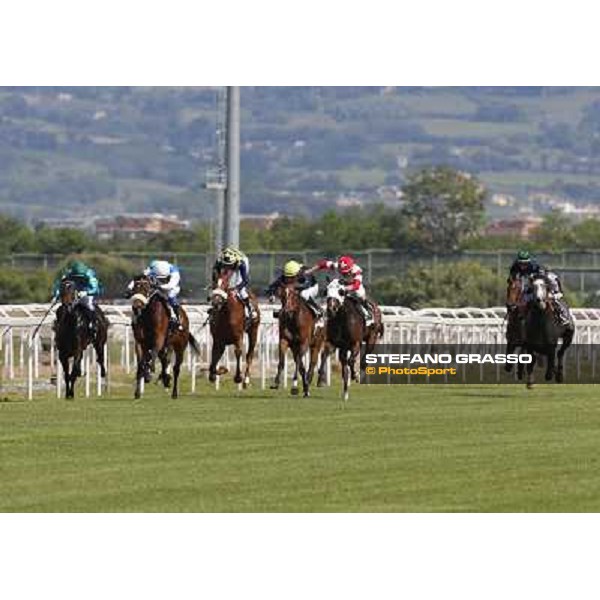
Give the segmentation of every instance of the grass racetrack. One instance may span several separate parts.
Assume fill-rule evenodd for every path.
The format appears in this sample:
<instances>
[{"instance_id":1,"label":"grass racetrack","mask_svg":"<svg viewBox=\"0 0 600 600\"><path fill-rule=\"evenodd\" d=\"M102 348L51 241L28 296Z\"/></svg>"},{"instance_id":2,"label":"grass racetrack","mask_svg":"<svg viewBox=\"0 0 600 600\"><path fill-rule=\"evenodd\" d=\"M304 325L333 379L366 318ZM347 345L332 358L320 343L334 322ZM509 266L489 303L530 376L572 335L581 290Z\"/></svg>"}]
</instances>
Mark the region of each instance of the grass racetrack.
<instances>
[{"instance_id":1,"label":"grass racetrack","mask_svg":"<svg viewBox=\"0 0 600 600\"><path fill-rule=\"evenodd\" d=\"M0 511L39 512L186 511L190 512L435 511L600 511L600 411L597 387L584 385L540 386L529 392L521 385L491 386L352 386L350 402L341 405L337 380L331 389L314 389L311 399L293 398L284 390L277 392L254 389L238 393L226 384L217 394L202 379L197 395L185 394L176 402L152 384L141 401L133 401L129 384L109 398L64 400L40 397L30 402L6 397L0 406Z\"/></svg>"}]
</instances>

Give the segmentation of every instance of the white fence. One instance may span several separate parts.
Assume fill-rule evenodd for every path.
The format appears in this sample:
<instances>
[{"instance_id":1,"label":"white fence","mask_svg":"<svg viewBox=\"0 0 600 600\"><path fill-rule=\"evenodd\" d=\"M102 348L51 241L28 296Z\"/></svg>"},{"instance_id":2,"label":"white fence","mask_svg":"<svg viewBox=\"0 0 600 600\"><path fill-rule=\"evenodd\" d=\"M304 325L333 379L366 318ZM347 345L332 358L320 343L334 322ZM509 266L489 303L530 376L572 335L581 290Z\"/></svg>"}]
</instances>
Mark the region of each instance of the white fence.
<instances>
[{"instance_id":1,"label":"white fence","mask_svg":"<svg viewBox=\"0 0 600 600\"><path fill-rule=\"evenodd\" d=\"M55 386L60 396L61 377L57 377L56 358L52 328L53 315L49 315L40 329L33 334L50 305L0 305L0 319L1 385L3 390L22 389L30 400L35 389ZM501 307L488 309L472 308L449 309L443 308L412 310L404 307L382 306L382 313L385 326L384 343L502 344L505 340L505 309ZM84 359L84 388L87 397L95 387L98 396L103 392L103 385L110 389L110 372L121 372L132 374L135 369L135 358L130 323L130 307L126 305L103 305L103 309L109 320L109 354L108 364L109 376L104 385L96 373L93 382L93 358L91 348ZM255 377L259 373L261 387L265 388L276 367L278 334L273 305L261 305L262 320L256 356ZM195 392L197 375L208 367L211 348L211 341L208 327L204 326L207 318L207 305L186 305L191 328L201 347L200 357L187 351L185 365L191 375L191 389ZM575 343L584 344L600 343L600 309L573 309L576 325ZM224 355L225 366L230 367L232 363L232 351ZM284 374L284 385L287 385L287 365Z\"/></svg>"}]
</instances>

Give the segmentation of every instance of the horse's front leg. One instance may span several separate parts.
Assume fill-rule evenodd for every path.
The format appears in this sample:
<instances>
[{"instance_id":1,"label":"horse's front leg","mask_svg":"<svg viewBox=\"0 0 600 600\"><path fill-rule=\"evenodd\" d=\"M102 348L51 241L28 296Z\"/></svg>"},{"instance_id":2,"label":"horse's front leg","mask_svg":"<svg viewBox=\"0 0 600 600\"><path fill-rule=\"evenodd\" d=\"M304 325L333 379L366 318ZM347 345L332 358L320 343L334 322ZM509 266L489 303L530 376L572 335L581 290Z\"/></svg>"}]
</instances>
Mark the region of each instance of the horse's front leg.
<instances>
[{"instance_id":1,"label":"horse's front leg","mask_svg":"<svg viewBox=\"0 0 600 600\"><path fill-rule=\"evenodd\" d=\"M360 342L353 344L353 345L350 351L350 355L348 360L351 374L352 381L359 382L360 378L356 370L356 361L360 354Z\"/></svg>"},{"instance_id":2,"label":"horse's front leg","mask_svg":"<svg viewBox=\"0 0 600 600\"><path fill-rule=\"evenodd\" d=\"M71 378L69 360L68 356L60 354L59 358L60 362L63 373L63 379L65 386L65 398L74 398L74 391L71 385Z\"/></svg>"},{"instance_id":3,"label":"horse's front leg","mask_svg":"<svg viewBox=\"0 0 600 600\"><path fill-rule=\"evenodd\" d=\"M178 390L178 384L181 367L183 360L184 352L183 348L175 350L175 362L173 368L173 385L172 398L174 399L178 398L179 393Z\"/></svg>"},{"instance_id":4,"label":"horse's front leg","mask_svg":"<svg viewBox=\"0 0 600 600\"><path fill-rule=\"evenodd\" d=\"M253 326L248 334L248 350L246 354L246 365L243 384L244 388L246 388L250 385L251 381L251 370L253 362L258 336L258 326Z\"/></svg>"},{"instance_id":5,"label":"horse's front leg","mask_svg":"<svg viewBox=\"0 0 600 600\"><path fill-rule=\"evenodd\" d=\"M243 335L234 343L234 351L236 362L236 370L234 378L234 382L239 385L243 380L241 372L241 363L242 353Z\"/></svg>"},{"instance_id":6,"label":"horse's front leg","mask_svg":"<svg viewBox=\"0 0 600 600\"><path fill-rule=\"evenodd\" d=\"M142 380L146 380L147 369L144 358L145 354L140 344L136 342L135 347L137 361L136 378L136 385L134 393L134 398L138 400L141 396L141 388Z\"/></svg>"},{"instance_id":7,"label":"horse's front leg","mask_svg":"<svg viewBox=\"0 0 600 600\"><path fill-rule=\"evenodd\" d=\"M531 390L534 386L534 373L533 375L535 365L537 358L536 354L533 352L527 352L531 354L532 358L531 362L527 364L527 376L526 387Z\"/></svg>"},{"instance_id":8,"label":"horse's front leg","mask_svg":"<svg viewBox=\"0 0 600 600\"><path fill-rule=\"evenodd\" d=\"M333 346L328 342L323 343L323 349L321 355L321 359L319 368L318 372L317 387L323 387L327 382L327 377L326 373L327 363L330 355L333 350Z\"/></svg>"},{"instance_id":9,"label":"horse's front leg","mask_svg":"<svg viewBox=\"0 0 600 600\"><path fill-rule=\"evenodd\" d=\"M513 354L517 347L517 344L511 342L507 342L506 347L505 354ZM504 369L507 373L511 372L513 368L513 364L507 362L504 367ZM522 378L522 363L519 363L518 369L520 372L519 380Z\"/></svg>"},{"instance_id":10,"label":"horse's front leg","mask_svg":"<svg viewBox=\"0 0 600 600\"><path fill-rule=\"evenodd\" d=\"M276 375L273 382L270 387L273 389L278 389L280 385L281 375L285 365L285 357L289 346L288 342L284 337L280 337L278 348L278 363Z\"/></svg>"},{"instance_id":11,"label":"horse's front leg","mask_svg":"<svg viewBox=\"0 0 600 600\"><path fill-rule=\"evenodd\" d=\"M316 367L318 362L319 352L323 344L322 334L317 333L317 337L313 338L312 342L309 347L310 351L310 357L308 370L307 375L308 383L311 384L313 379L314 373Z\"/></svg>"},{"instance_id":12,"label":"horse's front leg","mask_svg":"<svg viewBox=\"0 0 600 600\"><path fill-rule=\"evenodd\" d=\"M554 377L555 372L556 350L556 345L553 345L547 355L546 365L545 380L550 382Z\"/></svg>"},{"instance_id":13,"label":"horse's front leg","mask_svg":"<svg viewBox=\"0 0 600 600\"><path fill-rule=\"evenodd\" d=\"M165 388L169 388L171 384L171 376L168 371L170 360L169 351L164 350L159 353L159 358L161 365L161 372L159 376L159 379L163 384Z\"/></svg>"},{"instance_id":14,"label":"horse's front leg","mask_svg":"<svg viewBox=\"0 0 600 600\"><path fill-rule=\"evenodd\" d=\"M309 397L310 395L308 375L304 362L304 357L308 349L307 344L299 348L297 353L296 362L296 368L299 369L303 387L303 397Z\"/></svg>"},{"instance_id":15,"label":"horse's front leg","mask_svg":"<svg viewBox=\"0 0 600 600\"><path fill-rule=\"evenodd\" d=\"M209 369L209 381L213 383L217 381L217 366L225 350L225 344L213 338L213 345L211 355L211 363Z\"/></svg>"},{"instance_id":16,"label":"horse's front leg","mask_svg":"<svg viewBox=\"0 0 600 600\"><path fill-rule=\"evenodd\" d=\"M349 350L345 348L339 350L339 356L341 365L343 386L342 397L345 402L349 399L349 389L350 367L348 360L348 356Z\"/></svg>"}]
</instances>

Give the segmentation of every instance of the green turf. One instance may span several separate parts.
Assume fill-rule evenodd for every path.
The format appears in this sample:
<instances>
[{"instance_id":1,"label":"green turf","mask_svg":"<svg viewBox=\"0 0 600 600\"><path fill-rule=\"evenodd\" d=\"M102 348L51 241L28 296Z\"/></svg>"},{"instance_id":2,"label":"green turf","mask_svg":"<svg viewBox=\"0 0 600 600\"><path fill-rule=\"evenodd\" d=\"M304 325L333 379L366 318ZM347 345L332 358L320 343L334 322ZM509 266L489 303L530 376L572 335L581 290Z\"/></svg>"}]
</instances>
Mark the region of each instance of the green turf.
<instances>
[{"instance_id":1,"label":"green turf","mask_svg":"<svg viewBox=\"0 0 600 600\"><path fill-rule=\"evenodd\" d=\"M541 386L529 392L520 386L352 386L350 400L344 407L338 398L338 389L315 390L312 399L291 398L285 391L237 393L227 388L209 394L206 382L202 380L199 394L172 401L152 386L143 401L132 401L128 390L117 397L69 401L46 398L30 402L13 400L0 402L0 511L66 511L89 512L130 511L242 511L247 512L270 511L600 511L600 409L596 386Z\"/></svg>"}]
</instances>

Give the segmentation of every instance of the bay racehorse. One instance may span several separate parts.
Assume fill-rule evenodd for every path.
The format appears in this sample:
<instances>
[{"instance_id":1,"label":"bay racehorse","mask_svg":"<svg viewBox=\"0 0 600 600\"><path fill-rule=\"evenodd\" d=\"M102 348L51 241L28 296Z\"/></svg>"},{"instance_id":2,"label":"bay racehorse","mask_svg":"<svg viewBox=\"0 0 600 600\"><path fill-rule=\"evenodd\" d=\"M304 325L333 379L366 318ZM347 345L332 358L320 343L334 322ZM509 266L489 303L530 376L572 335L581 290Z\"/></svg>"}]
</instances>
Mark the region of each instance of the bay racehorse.
<instances>
[{"instance_id":1,"label":"bay racehorse","mask_svg":"<svg viewBox=\"0 0 600 600\"><path fill-rule=\"evenodd\" d=\"M528 305L525 330L525 342L523 351L532 355L533 361L527 364L527 387L531 388L534 383L533 371L538 355L544 356L546 361L545 381L549 381L553 379L558 383L563 382L563 357L573 340L575 332L575 325L571 316L567 325L559 325L557 317L554 312L547 282L543 276L533 276L531 280L532 292ZM562 343L557 353L558 342L562 339Z\"/></svg>"},{"instance_id":2,"label":"bay racehorse","mask_svg":"<svg viewBox=\"0 0 600 600\"><path fill-rule=\"evenodd\" d=\"M334 279L328 283L327 292L327 308L326 349L323 353L319 373L319 381L325 379L325 362L327 358L327 352L337 348L342 371L343 387L343 399L348 400L349 379L360 380L356 371L356 361L361 353L361 345L365 343L365 354L371 353L378 339L383 336L384 328L379 307L372 301L373 324L366 326L361 309L357 305L357 301L346 295L343 284L338 279ZM361 359L360 369L364 369L365 365Z\"/></svg>"},{"instance_id":3,"label":"bay racehorse","mask_svg":"<svg viewBox=\"0 0 600 600\"><path fill-rule=\"evenodd\" d=\"M101 377L106 377L105 358L104 354L108 328L108 321L99 306L95 306L96 322L95 335L91 335L86 309L78 303L78 294L76 283L68 279L63 279L59 287L59 299L60 305L56 312L55 335L55 341L59 359L62 367L67 398L74 398L75 381L82 375L81 364L84 352L91 343L95 350L97 362L100 368Z\"/></svg>"},{"instance_id":4,"label":"bay racehorse","mask_svg":"<svg viewBox=\"0 0 600 600\"><path fill-rule=\"evenodd\" d=\"M298 395L298 372L302 380L303 392L304 397L308 397L310 393L309 389L320 351L324 341L324 331L323 327L316 328L316 317L305 301L301 297L294 280L280 285L277 291L281 302L281 309L279 313L279 358L277 372L271 389L278 389L288 347L292 351L295 367L291 390L292 395ZM310 354L309 366L307 371L304 362L304 356L308 350Z\"/></svg>"},{"instance_id":5,"label":"bay racehorse","mask_svg":"<svg viewBox=\"0 0 600 600\"><path fill-rule=\"evenodd\" d=\"M140 398L142 378L148 384L151 380L151 373L155 368L155 361L158 357L161 364L160 380L166 389L172 384L172 398L176 399L179 395L178 382L185 351L189 344L196 355L201 351L189 328L189 320L183 307L179 308L180 329L175 329L170 323L170 313L167 300L156 287L152 278L144 275L135 278L131 292L132 312L132 326L134 335L137 364L135 398ZM167 371L174 356L172 377Z\"/></svg>"},{"instance_id":6,"label":"bay racehorse","mask_svg":"<svg viewBox=\"0 0 600 600\"><path fill-rule=\"evenodd\" d=\"M211 293L210 324L210 330L213 341L209 371L209 380L214 383L217 379L217 366L227 346L233 344L236 360L236 369L234 380L238 385L243 383L245 389L250 383L250 373L258 337L258 331L260 323L260 312L254 294L250 291L250 301L254 307L256 315L247 325L243 302L238 298L235 290L229 289L229 279L231 271L223 270L216 279L215 286ZM248 336L248 346L246 354L246 365L244 377L241 373L241 360L245 332Z\"/></svg>"},{"instance_id":7,"label":"bay racehorse","mask_svg":"<svg viewBox=\"0 0 600 600\"><path fill-rule=\"evenodd\" d=\"M506 318L507 322L506 337L506 354L514 353L517 348L522 349L525 343L525 335L527 307L527 301L525 291L525 283L523 278L512 278L507 281L506 303L507 313ZM522 379L524 367L524 363L518 363L518 378ZM505 372L511 372L513 364L505 364Z\"/></svg>"}]
</instances>

